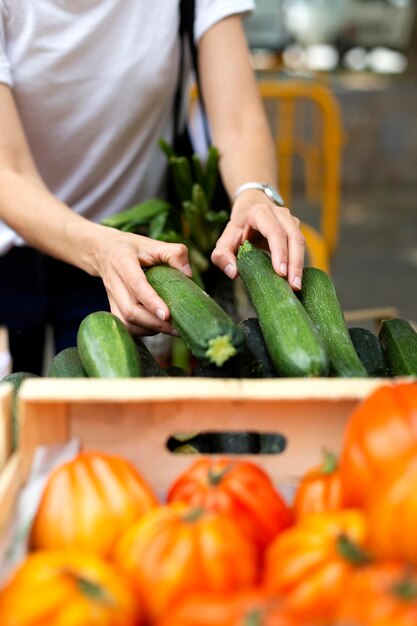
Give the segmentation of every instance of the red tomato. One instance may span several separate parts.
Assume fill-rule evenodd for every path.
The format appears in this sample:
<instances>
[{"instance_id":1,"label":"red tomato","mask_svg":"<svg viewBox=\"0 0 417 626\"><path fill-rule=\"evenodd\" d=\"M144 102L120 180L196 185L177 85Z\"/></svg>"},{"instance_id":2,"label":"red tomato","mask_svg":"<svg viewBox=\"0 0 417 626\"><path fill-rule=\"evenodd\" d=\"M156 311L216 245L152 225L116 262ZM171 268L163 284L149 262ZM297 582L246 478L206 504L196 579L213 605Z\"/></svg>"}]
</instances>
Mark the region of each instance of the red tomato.
<instances>
[{"instance_id":1,"label":"red tomato","mask_svg":"<svg viewBox=\"0 0 417 626\"><path fill-rule=\"evenodd\" d=\"M342 511L311 514L305 516L293 527L285 531L272 542L265 552L266 561L263 579L267 592L281 595L284 607L302 619L319 618L330 620L338 603L344 594L347 582L356 568L367 562L367 555L362 551L367 537L367 527L365 518L360 511L346 509Z\"/></svg>"},{"instance_id":2,"label":"red tomato","mask_svg":"<svg viewBox=\"0 0 417 626\"><path fill-rule=\"evenodd\" d=\"M142 609L127 580L109 564L97 556L84 551L67 550L65 551L40 551L33 553L26 559L6 586L0 593L0 626L140 626L144 624Z\"/></svg>"},{"instance_id":3,"label":"red tomato","mask_svg":"<svg viewBox=\"0 0 417 626\"><path fill-rule=\"evenodd\" d=\"M256 548L230 515L224 513L212 512L178 503L161 507L146 514L124 534L118 543L113 557L119 568L129 576L145 604L150 619L160 618L173 602L189 593L202 591L229 592L250 588L258 577Z\"/></svg>"},{"instance_id":4,"label":"red tomato","mask_svg":"<svg viewBox=\"0 0 417 626\"><path fill-rule=\"evenodd\" d=\"M363 506L375 487L402 457L408 454L417 443L417 383L403 382L380 386L359 405L350 417L345 434L340 463L346 505L355 506Z\"/></svg>"},{"instance_id":5,"label":"red tomato","mask_svg":"<svg viewBox=\"0 0 417 626\"><path fill-rule=\"evenodd\" d=\"M377 485L368 499L367 511L369 522L370 543L376 556L384 558L397 558L417 564L417 448L413 455L394 467L393 472Z\"/></svg>"},{"instance_id":6,"label":"red tomato","mask_svg":"<svg viewBox=\"0 0 417 626\"><path fill-rule=\"evenodd\" d=\"M295 519L299 520L304 514L338 510L343 508L343 488L341 476L338 467L337 458L332 454L325 452L322 464L305 474L301 479L296 491L293 508Z\"/></svg>"},{"instance_id":7,"label":"red tomato","mask_svg":"<svg viewBox=\"0 0 417 626\"><path fill-rule=\"evenodd\" d=\"M233 594L194 594L185 598L166 613L157 626L281 626L307 626L306 622L302 623L283 610L279 599L269 596L261 591L250 591Z\"/></svg>"},{"instance_id":8,"label":"red tomato","mask_svg":"<svg viewBox=\"0 0 417 626\"><path fill-rule=\"evenodd\" d=\"M60 466L51 474L43 494L32 528L30 542L32 548L57 549L68 547L77 547L84 548L104 556L109 554L120 534L144 513L158 505L157 499L148 485L133 465L121 457L95 452L84 452L71 461Z\"/></svg>"},{"instance_id":9,"label":"red tomato","mask_svg":"<svg viewBox=\"0 0 417 626\"><path fill-rule=\"evenodd\" d=\"M193 463L172 485L168 493L168 502L182 501L192 506L203 507L215 511L223 511L232 515L261 551L285 528L291 524L292 518L290 510L266 473L254 463L229 459L214 460L207 458L202 458Z\"/></svg>"},{"instance_id":10,"label":"red tomato","mask_svg":"<svg viewBox=\"0 0 417 626\"><path fill-rule=\"evenodd\" d=\"M401 562L381 562L358 570L352 577L347 586L336 611L336 625L373 626L417 626L417 571Z\"/></svg>"}]
</instances>

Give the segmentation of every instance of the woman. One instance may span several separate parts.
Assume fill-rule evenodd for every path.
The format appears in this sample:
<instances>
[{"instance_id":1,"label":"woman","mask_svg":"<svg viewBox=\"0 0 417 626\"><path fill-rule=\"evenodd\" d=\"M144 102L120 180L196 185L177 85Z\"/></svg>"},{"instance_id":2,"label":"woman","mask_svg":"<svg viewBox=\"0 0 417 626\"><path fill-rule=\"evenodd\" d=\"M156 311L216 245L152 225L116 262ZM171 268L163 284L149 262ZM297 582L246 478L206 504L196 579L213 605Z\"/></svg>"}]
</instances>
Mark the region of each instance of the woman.
<instances>
[{"instance_id":1,"label":"woman","mask_svg":"<svg viewBox=\"0 0 417 626\"><path fill-rule=\"evenodd\" d=\"M150 287L142 268L162 262L191 275L186 248L100 226L102 218L150 197L163 195L165 160L156 143L159 137L172 140L172 116L179 66L179 1L168 0L0 0L0 315L0 323L9 326L14 369L39 370L39 362L22 361L19 352L36 354L37 347L28 347L29 340L43 344L42 331L46 320L55 326L56 351L74 344L79 321L90 311L104 308L108 299L111 311L120 317L133 334L174 333L167 306ZM273 144L251 67L241 17L254 8L254 0L197 0L194 34L198 47L201 88L215 144L220 151L220 171L228 194L234 199L231 217L213 252L212 261L232 279L237 275L236 252L243 239L264 236L276 272L287 277L294 290L301 286L305 242L299 230L299 220L274 202L263 189L247 183L277 184Z\"/></svg>"}]
</instances>

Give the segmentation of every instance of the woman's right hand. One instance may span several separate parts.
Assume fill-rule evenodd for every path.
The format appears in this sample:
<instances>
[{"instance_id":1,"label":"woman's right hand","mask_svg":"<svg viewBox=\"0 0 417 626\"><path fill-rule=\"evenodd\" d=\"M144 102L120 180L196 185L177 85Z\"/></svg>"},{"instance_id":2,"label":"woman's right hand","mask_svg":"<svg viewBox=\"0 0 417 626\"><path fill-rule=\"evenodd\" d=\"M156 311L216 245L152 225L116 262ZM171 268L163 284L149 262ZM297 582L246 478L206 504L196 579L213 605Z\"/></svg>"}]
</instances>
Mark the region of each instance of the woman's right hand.
<instances>
[{"instance_id":1,"label":"woman's right hand","mask_svg":"<svg viewBox=\"0 0 417 626\"><path fill-rule=\"evenodd\" d=\"M150 335L158 333L177 334L170 321L170 313L168 307L149 284L146 278L145 268L160 264L165 264L184 272L190 278L192 273L189 263L187 246L181 244L167 243L151 239L147 237L119 231L115 229L103 226L95 247L96 269L106 288L112 312L121 319L132 334L139 335Z\"/></svg>"}]
</instances>

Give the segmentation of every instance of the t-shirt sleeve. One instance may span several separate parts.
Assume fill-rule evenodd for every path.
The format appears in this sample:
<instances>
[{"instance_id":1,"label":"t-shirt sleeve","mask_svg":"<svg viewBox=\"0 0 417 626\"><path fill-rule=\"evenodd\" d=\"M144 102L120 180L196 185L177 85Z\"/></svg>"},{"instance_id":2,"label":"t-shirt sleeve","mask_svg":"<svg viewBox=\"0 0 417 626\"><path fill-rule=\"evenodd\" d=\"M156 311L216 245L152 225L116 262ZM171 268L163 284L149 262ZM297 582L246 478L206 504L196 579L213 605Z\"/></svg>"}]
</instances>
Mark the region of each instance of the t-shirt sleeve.
<instances>
[{"instance_id":1,"label":"t-shirt sleeve","mask_svg":"<svg viewBox=\"0 0 417 626\"><path fill-rule=\"evenodd\" d=\"M234 14L238 14L247 15L254 11L256 7L254 0L196 0L196 14L194 28L194 37L196 42L215 24L224 18Z\"/></svg>"},{"instance_id":2,"label":"t-shirt sleeve","mask_svg":"<svg viewBox=\"0 0 417 626\"><path fill-rule=\"evenodd\" d=\"M12 80L12 76L11 69L6 53L6 45L5 32L4 17L2 14L2 8L0 2L0 83L4 83L11 86L13 81Z\"/></svg>"}]
</instances>

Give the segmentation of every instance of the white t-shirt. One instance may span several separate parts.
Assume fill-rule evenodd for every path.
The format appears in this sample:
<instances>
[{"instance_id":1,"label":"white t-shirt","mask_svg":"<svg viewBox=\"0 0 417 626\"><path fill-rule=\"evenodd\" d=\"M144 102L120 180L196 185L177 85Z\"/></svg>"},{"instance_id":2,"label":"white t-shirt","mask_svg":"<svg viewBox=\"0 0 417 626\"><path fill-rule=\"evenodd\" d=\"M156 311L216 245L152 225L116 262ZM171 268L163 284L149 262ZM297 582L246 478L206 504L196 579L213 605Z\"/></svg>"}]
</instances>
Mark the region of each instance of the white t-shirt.
<instances>
[{"instance_id":1,"label":"white t-shirt","mask_svg":"<svg viewBox=\"0 0 417 626\"><path fill-rule=\"evenodd\" d=\"M38 168L49 189L77 212L95 221L150 197L162 195L167 160L156 143L160 136L171 141L173 104L177 81L179 60L179 0L0 0L0 81L11 86L31 150ZM194 33L196 41L214 24L229 15L254 10L254 0L197 0ZM0 221L0 254L23 241Z\"/></svg>"}]
</instances>

